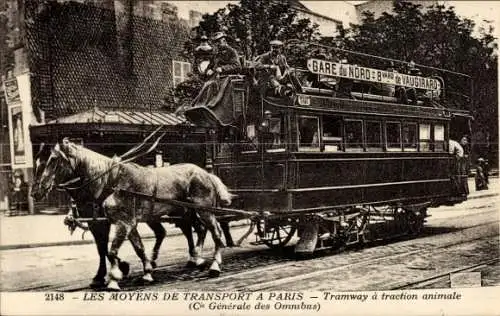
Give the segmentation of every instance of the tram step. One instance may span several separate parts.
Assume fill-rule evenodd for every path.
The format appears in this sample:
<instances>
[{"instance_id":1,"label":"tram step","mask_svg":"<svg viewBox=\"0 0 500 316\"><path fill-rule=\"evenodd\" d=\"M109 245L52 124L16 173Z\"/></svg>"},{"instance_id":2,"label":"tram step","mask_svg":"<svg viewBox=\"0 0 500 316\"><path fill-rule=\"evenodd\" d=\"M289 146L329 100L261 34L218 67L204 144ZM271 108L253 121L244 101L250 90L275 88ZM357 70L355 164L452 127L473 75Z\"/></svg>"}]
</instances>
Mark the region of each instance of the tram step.
<instances>
[{"instance_id":1,"label":"tram step","mask_svg":"<svg viewBox=\"0 0 500 316\"><path fill-rule=\"evenodd\" d=\"M319 227L317 222L310 222L305 225L300 238L295 248L296 253L304 254L313 253L316 247L318 239Z\"/></svg>"}]
</instances>

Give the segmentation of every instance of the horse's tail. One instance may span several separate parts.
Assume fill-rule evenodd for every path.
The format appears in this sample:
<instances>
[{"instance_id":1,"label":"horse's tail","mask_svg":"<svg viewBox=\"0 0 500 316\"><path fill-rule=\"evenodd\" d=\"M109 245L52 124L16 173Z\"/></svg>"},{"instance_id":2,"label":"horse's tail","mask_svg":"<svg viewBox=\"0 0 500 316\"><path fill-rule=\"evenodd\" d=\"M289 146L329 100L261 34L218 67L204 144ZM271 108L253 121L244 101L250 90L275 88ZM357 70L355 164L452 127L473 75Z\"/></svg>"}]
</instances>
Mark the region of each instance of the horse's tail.
<instances>
[{"instance_id":1,"label":"horse's tail","mask_svg":"<svg viewBox=\"0 0 500 316\"><path fill-rule=\"evenodd\" d=\"M220 200L224 206L228 206L231 204L232 200L236 195L230 193L226 185L224 184L220 178L213 174L209 174L209 177L216 189L217 194Z\"/></svg>"}]
</instances>

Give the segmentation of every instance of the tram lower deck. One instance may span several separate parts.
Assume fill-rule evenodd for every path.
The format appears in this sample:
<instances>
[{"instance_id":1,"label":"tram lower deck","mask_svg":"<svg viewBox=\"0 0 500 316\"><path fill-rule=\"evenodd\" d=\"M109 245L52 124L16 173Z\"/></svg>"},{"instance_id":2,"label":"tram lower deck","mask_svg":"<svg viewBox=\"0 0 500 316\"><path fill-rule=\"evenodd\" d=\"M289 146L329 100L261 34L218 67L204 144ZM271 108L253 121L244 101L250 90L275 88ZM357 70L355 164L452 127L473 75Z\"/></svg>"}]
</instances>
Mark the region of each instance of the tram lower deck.
<instances>
[{"instance_id":1,"label":"tram lower deck","mask_svg":"<svg viewBox=\"0 0 500 316\"><path fill-rule=\"evenodd\" d=\"M451 176L452 161L447 153L401 153L388 156L383 153L375 154L365 153L359 154L337 153L304 153L297 152L275 156L268 156L262 162L257 152L253 157L249 155L247 161L242 160L237 163L222 163L216 165L217 172L232 191L239 196L235 203L239 203L238 207L260 211L266 210L272 212L303 212L365 204L408 204L426 201L431 201L438 204L454 194Z\"/></svg>"}]
</instances>

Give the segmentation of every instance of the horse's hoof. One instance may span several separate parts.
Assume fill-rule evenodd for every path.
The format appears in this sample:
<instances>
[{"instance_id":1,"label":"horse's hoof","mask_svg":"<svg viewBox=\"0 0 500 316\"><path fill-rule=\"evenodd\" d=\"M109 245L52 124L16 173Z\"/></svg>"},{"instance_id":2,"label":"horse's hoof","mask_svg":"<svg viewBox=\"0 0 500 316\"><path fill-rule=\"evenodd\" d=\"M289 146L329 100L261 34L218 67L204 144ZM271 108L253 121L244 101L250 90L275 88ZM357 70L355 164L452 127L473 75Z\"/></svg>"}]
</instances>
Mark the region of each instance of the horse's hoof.
<instances>
[{"instance_id":1,"label":"horse's hoof","mask_svg":"<svg viewBox=\"0 0 500 316\"><path fill-rule=\"evenodd\" d=\"M201 271L203 271L208 267L208 263L209 262L205 261L201 263L197 265L196 264L196 268Z\"/></svg>"},{"instance_id":2,"label":"horse's hoof","mask_svg":"<svg viewBox=\"0 0 500 316\"><path fill-rule=\"evenodd\" d=\"M221 272L217 270L210 269L208 274L210 278L215 278L219 277Z\"/></svg>"},{"instance_id":3,"label":"horse's hoof","mask_svg":"<svg viewBox=\"0 0 500 316\"><path fill-rule=\"evenodd\" d=\"M117 281L115 280L110 280L107 286L107 290L110 291L120 291L121 289Z\"/></svg>"},{"instance_id":4,"label":"horse's hoof","mask_svg":"<svg viewBox=\"0 0 500 316\"><path fill-rule=\"evenodd\" d=\"M152 261L151 264L153 270L157 268L157 265L155 261Z\"/></svg>"},{"instance_id":5,"label":"horse's hoof","mask_svg":"<svg viewBox=\"0 0 500 316\"><path fill-rule=\"evenodd\" d=\"M129 274L130 270L130 264L128 262L124 261L120 261L118 265L118 266L120 270L123 274L123 277L125 277Z\"/></svg>"},{"instance_id":6,"label":"horse's hoof","mask_svg":"<svg viewBox=\"0 0 500 316\"><path fill-rule=\"evenodd\" d=\"M195 263L192 261L188 261L186 264L186 268L193 269L197 267Z\"/></svg>"},{"instance_id":7,"label":"horse's hoof","mask_svg":"<svg viewBox=\"0 0 500 316\"><path fill-rule=\"evenodd\" d=\"M106 285L104 277L103 279L93 279L89 286L90 288L95 289L100 289L105 287Z\"/></svg>"},{"instance_id":8,"label":"horse's hoof","mask_svg":"<svg viewBox=\"0 0 500 316\"><path fill-rule=\"evenodd\" d=\"M145 282L150 283L154 282L154 280L151 274L152 273L147 273L143 275L142 280Z\"/></svg>"}]
</instances>

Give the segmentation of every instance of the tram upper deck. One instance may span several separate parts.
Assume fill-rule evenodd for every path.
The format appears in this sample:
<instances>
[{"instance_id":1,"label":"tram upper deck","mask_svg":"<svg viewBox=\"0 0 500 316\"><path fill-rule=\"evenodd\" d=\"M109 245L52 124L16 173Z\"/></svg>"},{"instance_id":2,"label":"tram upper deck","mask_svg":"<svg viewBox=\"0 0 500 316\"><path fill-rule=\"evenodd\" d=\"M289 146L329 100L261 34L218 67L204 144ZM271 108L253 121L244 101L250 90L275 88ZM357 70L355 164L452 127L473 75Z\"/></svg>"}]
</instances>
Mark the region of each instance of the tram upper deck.
<instances>
[{"instance_id":1,"label":"tram upper deck","mask_svg":"<svg viewBox=\"0 0 500 316\"><path fill-rule=\"evenodd\" d=\"M451 197L466 198L466 192L455 187L453 179L463 177L463 172L455 169L452 155L448 154L448 140L460 138L468 126L455 122L457 113L469 119L467 112L448 109L451 107L466 107L471 98L463 94L453 94L442 79L452 75L467 81L468 76L445 72L440 76L408 75L379 69L382 65L366 67L360 60L350 57L356 64L336 62L334 57L310 56L305 54L294 54L302 57L290 61L291 68L288 85L293 87L294 94L285 96L274 95L273 91L256 89L251 75L233 75L224 79L221 91L207 104L200 102L186 112L186 116L197 124L208 127L214 131L210 153L215 171L241 199L242 207L258 210L267 209L277 211L303 211L327 209L334 207L362 204L411 203L430 201L445 203ZM398 88L414 90L404 101L394 96ZM382 59L378 63L389 63L394 61ZM456 125L466 126L457 130ZM381 91L393 91L384 95ZM312 81L306 85L303 80Z\"/></svg>"},{"instance_id":2,"label":"tram upper deck","mask_svg":"<svg viewBox=\"0 0 500 316\"><path fill-rule=\"evenodd\" d=\"M448 70L416 64L412 61L404 61L355 52L313 43L305 43L301 41L289 41L286 46L286 53L289 57L289 62L292 67L291 72L294 79L295 89L305 94L345 99L370 101L439 108L469 109L472 101L472 81L470 76Z\"/></svg>"},{"instance_id":3,"label":"tram upper deck","mask_svg":"<svg viewBox=\"0 0 500 316\"><path fill-rule=\"evenodd\" d=\"M284 52L290 67L280 81L281 85L292 90L292 97L280 95L265 82L270 77L262 74L273 72L268 69L257 69L255 61L246 61L240 74L210 80L218 81L217 86L222 90L217 93L210 91L213 95L196 98L192 108L187 111L187 117L196 124L204 126L223 125L236 125L241 117L264 116L265 109L258 104L273 103L288 107L306 107L310 110L326 111L371 112L383 115L396 112L401 116L425 116L437 118L443 115L451 116L449 110L454 113L467 113L462 109L469 109L472 101L472 82L469 76L455 72L416 64L411 61L403 61L354 52L318 44L293 40L286 44Z\"/></svg>"}]
</instances>

